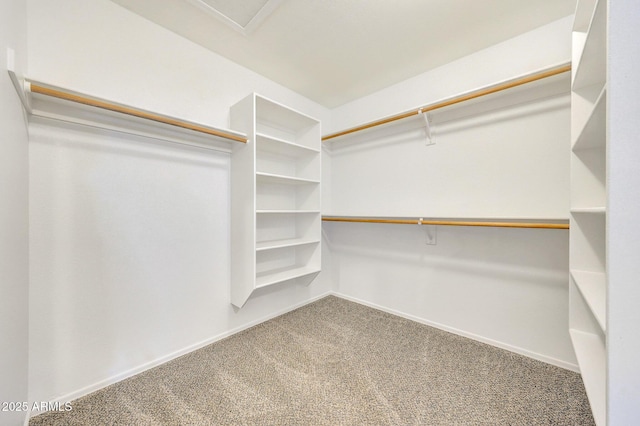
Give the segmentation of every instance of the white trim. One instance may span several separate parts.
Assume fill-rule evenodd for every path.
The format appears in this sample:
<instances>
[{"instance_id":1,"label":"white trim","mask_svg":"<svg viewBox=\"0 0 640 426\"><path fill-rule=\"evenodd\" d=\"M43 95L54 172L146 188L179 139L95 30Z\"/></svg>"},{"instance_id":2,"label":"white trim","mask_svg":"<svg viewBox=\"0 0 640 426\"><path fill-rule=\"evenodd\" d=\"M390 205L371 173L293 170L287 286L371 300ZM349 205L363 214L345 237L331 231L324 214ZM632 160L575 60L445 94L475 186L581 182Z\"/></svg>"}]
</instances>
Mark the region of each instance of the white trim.
<instances>
[{"instance_id":1,"label":"white trim","mask_svg":"<svg viewBox=\"0 0 640 426\"><path fill-rule=\"evenodd\" d=\"M438 323L427 320L416 316L392 309L333 291L332 295L342 298L349 301L367 306L376 309L416 322L426 325L467 338L499 348L565 369L576 372L580 372L578 365L574 364L522 348L464 331Z\"/></svg>"},{"instance_id":2,"label":"white trim","mask_svg":"<svg viewBox=\"0 0 640 426\"><path fill-rule=\"evenodd\" d=\"M55 398L49 401L53 403L64 403L69 402L136 375L194 351L226 338L269 320L273 319L314 302L332 294L333 292L329 291L320 295L294 305L261 318L251 321L248 323L181 349L118 374L62 396ZM48 411L41 411L37 415L46 413Z\"/></svg>"}]
</instances>

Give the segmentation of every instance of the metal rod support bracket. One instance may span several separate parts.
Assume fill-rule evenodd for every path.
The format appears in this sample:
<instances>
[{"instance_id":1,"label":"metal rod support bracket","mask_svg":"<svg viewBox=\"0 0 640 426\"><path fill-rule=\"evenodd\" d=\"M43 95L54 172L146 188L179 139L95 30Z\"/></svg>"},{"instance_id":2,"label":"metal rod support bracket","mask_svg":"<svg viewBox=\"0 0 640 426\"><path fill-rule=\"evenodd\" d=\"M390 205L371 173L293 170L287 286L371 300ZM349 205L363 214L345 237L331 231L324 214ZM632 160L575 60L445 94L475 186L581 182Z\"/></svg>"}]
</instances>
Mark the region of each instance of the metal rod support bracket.
<instances>
[{"instance_id":1,"label":"metal rod support bracket","mask_svg":"<svg viewBox=\"0 0 640 426\"><path fill-rule=\"evenodd\" d=\"M425 145L428 146L435 145L435 142L431 127L431 123L429 119L429 116L427 112L423 112L423 108L419 108L418 113L423 117L425 124L425 136L426 134Z\"/></svg>"},{"instance_id":2,"label":"metal rod support bracket","mask_svg":"<svg viewBox=\"0 0 640 426\"><path fill-rule=\"evenodd\" d=\"M437 226L423 223L424 218L419 218L417 223L424 229L425 235L425 241L427 245L437 245Z\"/></svg>"}]
</instances>

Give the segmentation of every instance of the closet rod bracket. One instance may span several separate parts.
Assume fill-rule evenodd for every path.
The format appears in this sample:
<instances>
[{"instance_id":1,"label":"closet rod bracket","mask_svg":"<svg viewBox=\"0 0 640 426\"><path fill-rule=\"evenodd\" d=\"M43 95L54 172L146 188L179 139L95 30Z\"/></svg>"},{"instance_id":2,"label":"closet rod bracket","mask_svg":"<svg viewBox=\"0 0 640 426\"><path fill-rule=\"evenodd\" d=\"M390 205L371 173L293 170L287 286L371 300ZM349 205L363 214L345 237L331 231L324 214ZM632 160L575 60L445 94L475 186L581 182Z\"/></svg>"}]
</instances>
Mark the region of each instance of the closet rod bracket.
<instances>
[{"instance_id":1,"label":"closet rod bracket","mask_svg":"<svg viewBox=\"0 0 640 426\"><path fill-rule=\"evenodd\" d=\"M15 58L15 51L9 47L7 50L7 70L11 81L25 110L30 115L32 111L31 104L29 95L30 91L30 85L23 76L19 75L16 71Z\"/></svg>"},{"instance_id":2,"label":"closet rod bracket","mask_svg":"<svg viewBox=\"0 0 640 426\"><path fill-rule=\"evenodd\" d=\"M423 224L424 219L420 217L417 223L424 229L425 237L425 243L428 245L437 245L437 226L430 224Z\"/></svg>"},{"instance_id":3,"label":"closet rod bracket","mask_svg":"<svg viewBox=\"0 0 640 426\"><path fill-rule=\"evenodd\" d=\"M418 114L421 115L424 120L425 124L425 133L426 137L425 142L425 146L428 146L435 145L435 142L432 131L431 126L430 118L427 112L423 111L423 107L418 110Z\"/></svg>"}]
</instances>

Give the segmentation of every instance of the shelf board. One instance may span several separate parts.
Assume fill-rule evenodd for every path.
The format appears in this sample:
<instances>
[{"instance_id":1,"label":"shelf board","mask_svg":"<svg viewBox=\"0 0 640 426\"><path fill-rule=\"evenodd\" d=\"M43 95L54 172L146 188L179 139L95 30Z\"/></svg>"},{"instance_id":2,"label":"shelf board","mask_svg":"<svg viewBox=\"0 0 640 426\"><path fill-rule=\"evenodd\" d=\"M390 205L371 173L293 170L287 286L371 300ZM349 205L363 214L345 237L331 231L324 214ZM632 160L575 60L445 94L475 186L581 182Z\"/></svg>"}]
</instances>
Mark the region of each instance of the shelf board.
<instances>
[{"instance_id":1,"label":"shelf board","mask_svg":"<svg viewBox=\"0 0 640 426\"><path fill-rule=\"evenodd\" d=\"M606 418L606 352L604 343L599 336L570 328L570 335L578 361L582 377L595 421L597 425L604 425Z\"/></svg>"},{"instance_id":2,"label":"shelf board","mask_svg":"<svg viewBox=\"0 0 640 426\"><path fill-rule=\"evenodd\" d=\"M385 126L392 123L412 117L420 116L425 113L449 107L474 100L478 100L484 96L495 95L503 91L512 89L520 86L527 85L552 77L562 74L571 70L571 63L567 63L562 65L553 67L538 71L512 79L504 80L498 83L476 89L472 91L460 94L425 105L417 109L402 112L332 133L323 136L321 141L326 142L330 140L362 131L366 131L379 126ZM558 88L551 91L556 92Z\"/></svg>"},{"instance_id":3,"label":"shelf board","mask_svg":"<svg viewBox=\"0 0 640 426\"><path fill-rule=\"evenodd\" d=\"M570 209L571 214L595 214L602 215L606 214L606 207L602 206L598 207L594 207L574 208Z\"/></svg>"},{"instance_id":4,"label":"shelf board","mask_svg":"<svg viewBox=\"0 0 640 426\"><path fill-rule=\"evenodd\" d=\"M299 157L305 155L316 154L320 153L320 150L312 148L292 142L288 141L284 139L268 135L257 131L256 135L258 151L265 151L290 157Z\"/></svg>"},{"instance_id":5,"label":"shelf board","mask_svg":"<svg viewBox=\"0 0 640 426\"><path fill-rule=\"evenodd\" d=\"M604 333L606 331L606 274L599 272L592 272L572 269L570 272L581 294Z\"/></svg>"},{"instance_id":6,"label":"shelf board","mask_svg":"<svg viewBox=\"0 0 640 426\"><path fill-rule=\"evenodd\" d=\"M582 53L579 60L576 69L572 87L574 91L581 88L606 80L606 1L602 0L598 0L593 13Z\"/></svg>"},{"instance_id":7,"label":"shelf board","mask_svg":"<svg viewBox=\"0 0 640 426\"><path fill-rule=\"evenodd\" d=\"M274 101L257 94L256 95L256 111L257 121L266 123L271 126L295 133L306 128L317 125L319 121L307 115Z\"/></svg>"},{"instance_id":8,"label":"shelf board","mask_svg":"<svg viewBox=\"0 0 640 426\"><path fill-rule=\"evenodd\" d=\"M601 91L597 99L589 116L574 143L572 147L573 151L584 149L603 148L606 146L606 86L604 86Z\"/></svg>"},{"instance_id":9,"label":"shelf board","mask_svg":"<svg viewBox=\"0 0 640 426\"><path fill-rule=\"evenodd\" d=\"M321 212L318 210L294 210L288 209L290 210L256 210L257 215L258 214L318 214Z\"/></svg>"},{"instance_id":10,"label":"shelf board","mask_svg":"<svg viewBox=\"0 0 640 426\"><path fill-rule=\"evenodd\" d=\"M377 217L335 216L323 215L322 220L328 222L370 223L393 224L406 224L456 226L502 227L507 228L527 228L550 229L569 229L569 225L568 220L564 219L552 220L554 219L530 219L486 218L482 219L474 218L420 218L398 217Z\"/></svg>"},{"instance_id":11,"label":"shelf board","mask_svg":"<svg viewBox=\"0 0 640 426\"><path fill-rule=\"evenodd\" d=\"M262 273L256 274L256 288L264 287L275 284L292 279L319 273L320 269L319 267L303 266L296 266L298 267L283 268Z\"/></svg>"},{"instance_id":12,"label":"shelf board","mask_svg":"<svg viewBox=\"0 0 640 426\"><path fill-rule=\"evenodd\" d=\"M245 134L227 129L223 129L127 105L39 82L29 80L29 103L32 107L30 112L33 116L70 122L97 127L102 129L123 132L146 137L158 138L169 141L176 142L181 136L185 139L193 139L198 136L228 142L236 142L247 143L247 138Z\"/></svg>"},{"instance_id":13,"label":"shelf board","mask_svg":"<svg viewBox=\"0 0 640 426\"><path fill-rule=\"evenodd\" d=\"M320 184L319 180L314 180L288 176L268 173L261 172L257 172L256 175L257 182L263 183L280 184L294 185L313 184Z\"/></svg>"},{"instance_id":14,"label":"shelf board","mask_svg":"<svg viewBox=\"0 0 640 426\"><path fill-rule=\"evenodd\" d=\"M268 241L256 243L256 251L261 251L281 248L301 246L305 245L318 244L320 243L320 240L306 239L298 238L293 239L288 239Z\"/></svg>"}]
</instances>

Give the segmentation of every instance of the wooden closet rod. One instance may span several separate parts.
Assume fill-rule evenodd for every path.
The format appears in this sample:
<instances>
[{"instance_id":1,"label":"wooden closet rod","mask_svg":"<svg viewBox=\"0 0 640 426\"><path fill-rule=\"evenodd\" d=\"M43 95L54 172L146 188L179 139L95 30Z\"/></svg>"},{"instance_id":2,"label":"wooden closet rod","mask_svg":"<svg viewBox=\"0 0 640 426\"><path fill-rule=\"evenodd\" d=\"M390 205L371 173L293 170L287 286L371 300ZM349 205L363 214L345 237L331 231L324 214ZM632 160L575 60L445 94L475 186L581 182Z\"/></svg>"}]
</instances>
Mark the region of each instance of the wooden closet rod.
<instances>
[{"instance_id":1,"label":"wooden closet rod","mask_svg":"<svg viewBox=\"0 0 640 426\"><path fill-rule=\"evenodd\" d=\"M123 106L105 101L83 96L57 89L47 87L31 82L29 85L31 92L54 97L116 112L171 125L211 135L238 142L247 143L247 138L242 136L216 129L152 113L142 110L130 107Z\"/></svg>"},{"instance_id":2,"label":"wooden closet rod","mask_svg":"<svg viewBox=\"0 0 640 426\"><path fill-rule=\"evenodd\" d=\"M345 222L368 223L399 224L412 224L454 226L469 226L492 227L523 228L550 229L569 229L569 223L563 223L529 222L511 222L503 221L499 222L483 221L447 220L402 219L382 218L350 217L341 217L323 216L321 220L331 222Z\"/></svg>"},{"instance_id":3,"label":"wooden closet rod","mask_svg":"<svg viewBox=\"0 0 640 426\"><path fill-rule=\"evenodd\" d=\"M452 105L498 92L563 73L567 72L571 70L571 63L534 73L523 77L461 95L413 110L374 121L341 131L323 136L321 141L327 141L342 136L403 119Z\"/></svg>"}]
</instances>

